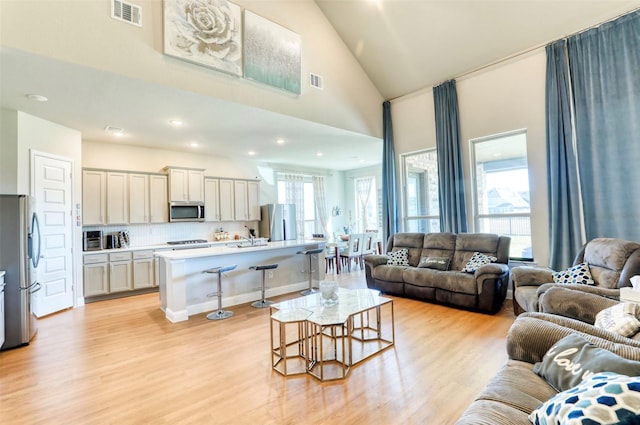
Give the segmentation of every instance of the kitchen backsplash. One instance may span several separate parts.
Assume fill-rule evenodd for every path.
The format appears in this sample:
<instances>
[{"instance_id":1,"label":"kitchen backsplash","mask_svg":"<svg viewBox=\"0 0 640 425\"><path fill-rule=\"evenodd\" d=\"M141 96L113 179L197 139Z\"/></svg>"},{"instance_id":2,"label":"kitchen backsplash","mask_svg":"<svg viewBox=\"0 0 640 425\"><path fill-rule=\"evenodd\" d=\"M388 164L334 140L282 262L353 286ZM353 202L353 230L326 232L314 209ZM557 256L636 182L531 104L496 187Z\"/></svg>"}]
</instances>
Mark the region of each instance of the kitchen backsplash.
<instances>
[{"instance_id":1,"label":"kitchen backsplash","mask_svg":"<svg viewBox=\"0 0 640 425\"><path fill-rule=\"evenodd\" d=\"M86 226L82 229L86 231L101 230L104 235L125 230L129 232L131 247L146 246L164 244L169 241L197 239L204 239L208 241L215 241L214 235L222 228L224 232L228 232L230 240L237 234L243 237L248 237L249 233L248 228L254 228L258 237L258 222L235 222L209 223L187 222L185 223L143 224L129 225L99 226Z\"/></svg>"}]
</instances>

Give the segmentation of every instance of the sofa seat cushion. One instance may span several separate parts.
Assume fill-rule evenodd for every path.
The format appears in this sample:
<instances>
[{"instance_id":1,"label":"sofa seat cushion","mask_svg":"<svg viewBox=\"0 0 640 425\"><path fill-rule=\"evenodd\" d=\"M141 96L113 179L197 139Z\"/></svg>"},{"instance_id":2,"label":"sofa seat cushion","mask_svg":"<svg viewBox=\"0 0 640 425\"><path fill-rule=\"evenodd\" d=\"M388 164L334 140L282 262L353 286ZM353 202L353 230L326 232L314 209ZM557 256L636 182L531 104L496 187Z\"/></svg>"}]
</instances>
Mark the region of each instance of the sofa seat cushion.
<instances>
[{"instance_id":1,"label":"sofa seat cushion","mask_svg":"<svg viewBox=\"0 0 640 425\"><path fill-rule=\"evenodd\" d=\"M491 379L487 385L465 412L456 425L468 424L481 425L503 425L528 424L528 415L544 402L557 394L556 390L533 372L531 363L515 360L508 360L499 372Z\"/></svg>"},{"instance_id":2,"label":"sofa seat cushion","mask_svg":"<svg viewBox=\"0 0 640 425\"><path fill-rule=\"evenodd\" d=\"M538 286L523 286L517 288L514 295L517 302L522 308L524 311L531 312L538 312Z\"/></svg>"},{"instance_id":3,"label":"sofa seat cushion","mask_svg":"<svg viewBox=\"0 0 640 425\"><path fill-rule=\"evenodd\" d=\"M428 287L446 290L446 291L476 295L477 293L477 283L474 275L466 273L453 271L439 271L431 269L421 268L405 268L402 275L404 283L420 287Z\"/></svg>"},{"instance_id":4,"label":"sofa seat cushion","mask_svg":"<svg viewBox=\"0 0 640 425\"><path fill-rule=\"evenodd\" d=\"M373 268L372 274L375 279L390 282L403 282L403 272L407 269L412 269L412 268L405 266L381 265ZM426 270L425 268L420 270Z\"/></svg>"}]
</instances>

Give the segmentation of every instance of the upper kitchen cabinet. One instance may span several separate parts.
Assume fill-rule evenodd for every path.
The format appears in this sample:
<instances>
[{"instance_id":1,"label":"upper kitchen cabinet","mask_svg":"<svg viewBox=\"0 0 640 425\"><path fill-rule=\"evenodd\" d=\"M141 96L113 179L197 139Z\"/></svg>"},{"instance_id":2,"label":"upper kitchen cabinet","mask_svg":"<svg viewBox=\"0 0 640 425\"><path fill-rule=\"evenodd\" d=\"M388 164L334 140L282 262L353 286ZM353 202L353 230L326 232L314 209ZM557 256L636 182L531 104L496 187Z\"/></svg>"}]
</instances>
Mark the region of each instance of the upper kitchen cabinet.
<instances>
[{"instance_id":1,"label":"upper kitchen cabinet","mask_svg":"<svg viewBox=\"0 0 640 425\"><path fill-rule=\"evenodd\" d=\"M204 202L204 169L199 169L164 167L169 174L169 202Z\"/></svg>"},{"instance_id":2,"label":"upper kitchen cabinet","mask_svg":"<svg viewBox=\"0 0 640 425\"><path fill-rule=\"evenodd\" d=\"M83 194L82 210L83 216L83 225L102 225L106 223L106 172L93 170L83 170L82 190Z\"/></svg>"},{"instance_id":3,"label":"upper kitchen cabinet","mask_svg":"<svg viewBox=\"0 0 640 425\"><path fill-rule=\"evenodd\" d=\"M219 205L220 221L234 221L234 181L229 179L219 179ZM205 213L206 215L206 208Z\"/></svg>"},{"instance_id":4,"label":"upper kitchen cabinet","mask_svg":"<svg viewBox=\"0 0 640 425\"><path fill-rule=\"evenodd\" d=\"M235 220L240 221L255 221L260 220L259 191L259 182L255 181L239 180L234 180L234 198Z\"/></svg>"},{"instance_id":5,"label":"upper kitchen cabinet","mask_svg":"<svg viewBox=\"0 0 640 425\"><path fill-rule=\"evenodd\" d=\"M148 223L149 221L149 176L145 174L129 174L129 224Z\"/></svg>"},{"instance_id":6,"label":"upper kitchen cabinet","mask_svg":"<svg viewBox=\"0 0 640 425\"><path fill-rule=\"evenodd\" d=\"M107 211L107 219L106 224L128 224L129 213L128 184L128 174L123 172L107 172L107 199L106 203Z\"/></svg>"},{"instance_id":7,"label":"upper kitchen cabinet","mask_svg":"<svg viewBox=\"0 0 640 425\"><path fill-rule=\"evenodd\" d=\"M204 178L205 204L205 221L209 222L213 222L220 221L220 206L219 183L219 179L213 178Z\"/></svg>"},{"instance_id":8,"label":"upper kitchen cabinet","mask_svg":"<svg viewBox=\"0 0 640 425\"><path fill-rule=\"evenodd\" d=\"M169 221L168 212L168 190L167 175L149 175L149 195L150 223L166 223Z\"/></svg>"}]
</instances>

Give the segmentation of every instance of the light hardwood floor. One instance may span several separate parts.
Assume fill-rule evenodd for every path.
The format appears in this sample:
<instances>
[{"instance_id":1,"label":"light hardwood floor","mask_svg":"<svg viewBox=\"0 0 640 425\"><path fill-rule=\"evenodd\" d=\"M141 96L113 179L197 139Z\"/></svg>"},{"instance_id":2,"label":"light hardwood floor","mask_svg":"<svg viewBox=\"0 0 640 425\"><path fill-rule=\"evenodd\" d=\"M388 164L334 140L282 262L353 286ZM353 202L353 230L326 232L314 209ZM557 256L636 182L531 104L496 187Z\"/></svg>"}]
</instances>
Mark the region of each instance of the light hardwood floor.
<instances>
[{"instance_id":1,"label":"light hardwood floor","mask_svg":"<svg viewBox=\"0 0 640 425\"><path fill-rule=\"evenodd\" d=\"M65 311L40 320L38 334L29 346L0 353L0 424L195 424L452 424L506 360L505 335L514 318L509 301L498 314L492 316L401 298L394 298L396 345L353 368L348 379L336 382L322 383L309 376L284 377L270 369L269 309L254 309L247 305L231 307L236 315L224 321L208 321L203 314L191 317L188 321L175 324L168 322L159 308L158 293L88 304L81 308ZM366 288L363 271L340 274L337 279L342 287ZM275 298L292 298L298 294Z\"/></svg>"}]
</instances>

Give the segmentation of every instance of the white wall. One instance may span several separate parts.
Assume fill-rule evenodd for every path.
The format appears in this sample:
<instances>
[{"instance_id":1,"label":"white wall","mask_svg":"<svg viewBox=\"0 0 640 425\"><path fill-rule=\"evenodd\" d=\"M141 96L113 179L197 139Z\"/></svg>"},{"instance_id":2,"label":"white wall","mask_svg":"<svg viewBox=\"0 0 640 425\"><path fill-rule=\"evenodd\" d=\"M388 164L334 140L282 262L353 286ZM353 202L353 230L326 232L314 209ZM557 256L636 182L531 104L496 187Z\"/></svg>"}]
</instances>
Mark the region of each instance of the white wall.
<instances>
[{"instance_id":1,"label":"white wall","mask_svg":"<svg viewBox=\"0 0 640 425\"><path fill-rule=\"evenodd\" d=\"M3 46L160 84L264 109L376 137L381 137L381 106L383 98L313 0L252 1L240 0L236 3L299 34L302 41L302 95L296 96L288 95L262 85L163 55L163 0L137 0L133 2L142 7L143 25L142 29L110 18L110 0L32 0L27 1L0 1L0 40ZM309 88L307 81L310 72L324 76L324 90Z\"/></svg>"},{"instance_id":2,"label":"white wall","mask_svg":"<svg viewBox=\"0 0 640 425\"><path fill-rule=\"evenodd\" d=\"M78 131L17 111L2 109L2 137L0 141L0 145L3 155L1 161L2 167L0 171L2 187L1 193L18 193L31 194L31 151L36 151L70 159L73 163L73 174L72 179L73 193L72 206L81 202L81 135ZM83 305L81 255L82 237L81 228L75 226L74 222L73 233L73 262L76 305Z\"/></svg>"},{"instance_id":3,"label":"white wall","mask_svg":"<svg viewBox=\"0 0 640 425\"><path fill-rule=\"evenodd\" d=\"M541 48L529 53L460 78L456 79L460 118L462 148L469 215L469 224L473 223L469 158L470 144L468 140L518 129L527 129L527 140L532 212L532 241L535 260L540 265L548 265L548 226L546 172L545 111L545 51ZM435 122L432 90L426 90L402 97L392 102L392 112L396 155L435 147ZM398 173L402 169L398 163Z\"/></svg>"}]
</instances>

